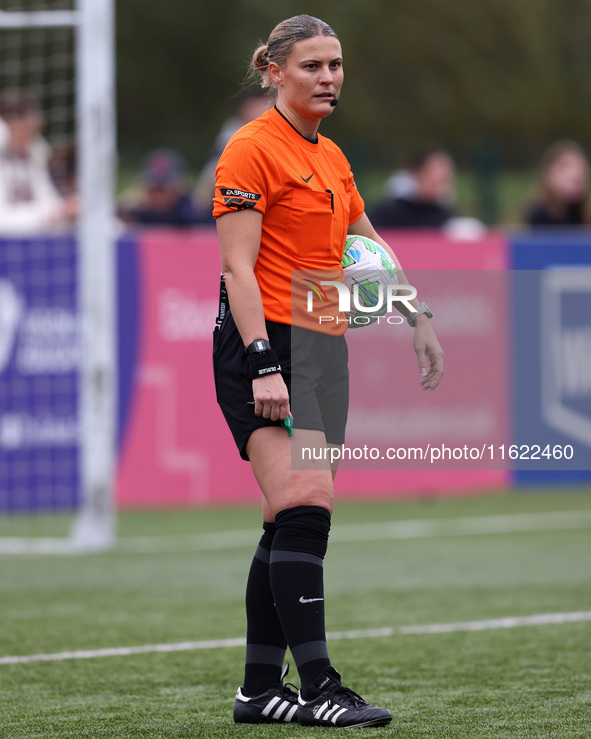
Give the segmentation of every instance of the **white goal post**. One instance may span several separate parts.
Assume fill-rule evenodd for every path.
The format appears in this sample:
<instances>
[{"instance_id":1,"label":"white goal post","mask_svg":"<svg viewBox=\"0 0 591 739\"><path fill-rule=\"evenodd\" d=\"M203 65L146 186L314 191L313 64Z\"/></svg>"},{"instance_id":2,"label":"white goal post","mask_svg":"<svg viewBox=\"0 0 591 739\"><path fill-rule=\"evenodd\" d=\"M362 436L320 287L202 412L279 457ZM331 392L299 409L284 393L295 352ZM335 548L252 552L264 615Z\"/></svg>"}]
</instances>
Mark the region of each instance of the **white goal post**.
<instances>
[{"instance_id":1,"label":"white goal post","mask_svg":"<svg viewBox=\"0 0 591 739\"><path fill-rule=\"evenodd\" d=\"M114 191L116 153L115 122L114 0L76 0L75 10L0 10L0 29L18 29L72 27L76 37L76 99L78 171L78 185L81 207L78 223L78 278L81 355L79 395L80 464L81 506L71 530L68 546L77 551L111 548L115 540L114 482L116 463L116 425L117 411L116 364L116 309Z\"/></svg>"}]
</instances>

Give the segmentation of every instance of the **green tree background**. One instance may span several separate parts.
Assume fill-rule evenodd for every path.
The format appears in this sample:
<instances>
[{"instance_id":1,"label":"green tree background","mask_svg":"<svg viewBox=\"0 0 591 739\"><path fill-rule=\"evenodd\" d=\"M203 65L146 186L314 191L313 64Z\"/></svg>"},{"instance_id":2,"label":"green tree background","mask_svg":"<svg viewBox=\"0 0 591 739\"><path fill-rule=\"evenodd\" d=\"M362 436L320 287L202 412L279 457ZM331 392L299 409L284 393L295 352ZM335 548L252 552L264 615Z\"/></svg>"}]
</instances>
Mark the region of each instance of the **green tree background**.
<instances>
[{"instance_id":1,"label":"green tree background","mask_svg":"<svg viewBox=\"0 0 591 739\"><path fill-rule=\"evenodd\" d=\"M591 0L234 0L227 2L184 0L117 0L117 26L119 147L123 161L135 161L149 148L162 145L176 146L186 154L193 169L202 164L222 121L230 115L244 83L248 61L259 39L265 40L276 22L304 11L328 21L342 41L345 63L345 83L341 105L322 126L322 132L334 138L348 155L357 171L393 169L408 150L431 143L448 147L461 166L474 169L492 167L497 159L504 168L534 168L542 149L557 138L571 137L588 147L591 143Z\"/></svg>"}]
</instances>

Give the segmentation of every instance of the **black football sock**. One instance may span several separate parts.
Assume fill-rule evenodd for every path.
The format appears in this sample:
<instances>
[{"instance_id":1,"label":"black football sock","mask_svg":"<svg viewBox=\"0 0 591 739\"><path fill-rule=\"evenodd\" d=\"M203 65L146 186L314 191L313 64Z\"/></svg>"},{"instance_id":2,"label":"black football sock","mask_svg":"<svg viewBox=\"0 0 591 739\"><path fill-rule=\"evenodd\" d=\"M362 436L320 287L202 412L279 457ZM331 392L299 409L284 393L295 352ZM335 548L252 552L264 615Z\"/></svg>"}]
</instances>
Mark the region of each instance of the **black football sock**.
<instances>
[{"instance_id":1,"label":"black football sock","mask_svg":"<svg viewBox=\"0 0 591 739\"><path fill-rule=\"evenodd\" d=\"M251 697L258 695L279 682L287 645L275 606L269 575L269 563L271 547L275 532L275 524L266 522L262 524L264 531L256 551L249 573L246 592L247 638L245 674L243 689L245 695Z\"/></svg>"},{"instance_id":2,"label":"black football sock","mask_svg":"<svg viewBox=\"0 0 591 739\"><path fill-rule=\"evenodd\" d=\"M297 666L301 681L302 695L306 697L306 689L330 663L326 644L323 575L323 559L326 552L331 518L327 510L318 506L299 506L278 512L275 520L276 530L272 545L270 563L270 579L278 614L291 651Z\"/></svg>"}]
</instances>

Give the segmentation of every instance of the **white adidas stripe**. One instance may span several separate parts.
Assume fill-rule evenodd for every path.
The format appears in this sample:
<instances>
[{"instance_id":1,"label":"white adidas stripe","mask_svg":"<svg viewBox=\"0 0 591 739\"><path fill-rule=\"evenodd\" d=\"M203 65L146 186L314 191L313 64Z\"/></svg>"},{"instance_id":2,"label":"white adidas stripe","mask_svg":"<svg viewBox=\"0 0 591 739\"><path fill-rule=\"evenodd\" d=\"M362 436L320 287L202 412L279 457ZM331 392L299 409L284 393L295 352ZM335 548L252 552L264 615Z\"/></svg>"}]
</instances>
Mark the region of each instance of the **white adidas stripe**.
<instances>
[{"instance_id":1,"label":"white adidas stripe","mask_svg":"<svg viewBox=\"0 0 591 739\"><path fill-rule=\"evenodd\" d=\"M287 722L291 721L297 709L297 704L294 704L289 701L282 699L278 696L274 696L260 713L264 716L269 717L273 720ZM248 703L253 699L243 695L240 687L237 692L236 699L244 703ZM274 714L270 715L273 711L274 709ZM282 718L280 717L284 714Z\"/></svg>"},{"instance_id":2,"label":"white adidas stripe","mask_svg":"<svg viewBox=\"0 0 591 739\"><path fill-rule=\"evenodd\" d=\"M329 701L326 701L317 711L314 715L315 719L325 721L330 721L335 725L337 718L349 709L338 704L331 705Z\"/></svg>"},{"instance_id":3,"label":"white adidas stripe","mask_svg":"<svg viewBox=\"0 0 591 739\"><path fill-rule=\"evenodd\" d=\"M334 714L330 721L334 724L335 724L339 716L341 716L344 712L348 710L347 708L343 707L341 710Z\"/></svg>"},{"instance_id":4,"label":"white adidas stripe","mask_svg":"<svg viewBox=\"0 0 591 739\"><path fill-rule=\"evenodd\" d=\"M283 719L284 722L291 722L295 713L296 713L297 709L297 704L293 704L291 709L286 715Z\"/></svg>"},{"instance_id":5,"label":"white adidas stripe","mask_svg":"<svg viewBox=\"0 0 591 739\"><path fill-rule=\"evenodd\" d=\"M347 709L337 704L332 707L333 708L326 713L323 718L326 720L330 719L333 723L335 723L337 716L347 710ZM330 716L336 713L336 715Z\"/></svg>"},{"instance_id":6,"label":"white adidas stripe","mask_svg":"<svg viewBox=\"0 0 591 739\"><path fill-rule=\"evenodd\" d=\"M269 715L275 706L281 699L277 696L275 696L275 697L271 699L265 708L263 709L262 714L265 717Z\"/></svg>"},{"instance_id":7,"label":"white adidas stripe","mask_svg":"<svg viewBox=\"0 0 591 739\"><path fill-rule=\"evenodd\" d=\"M297 709L297 705L294 705L286 700L282 700L280 697L276 696L271 699L265 708L261 712L263 716L272 718L272 720L288 722L292 719L293 715ZM285 714L282 719L282 714Z\"/></svg>"},{"instance_id":8,"label":"white adidas stripe","mask_svg":"<svg viewBox=\"0 0 591 739\"><path fill-rule=\"evenodd\" d=\"M314 715L315 718L319 720L323 719L323 716L325 712L329 707L329 702L325 701L319 708Z\"/></svg>"},{"instance_id":9,"label":"white adidas stripe","mask_svg":"<svg viewBox=\"0 0 591 739\"><path fill-rule=\"evenodd\" d=\"M283 700L281 704L277 709L273 715L272 718L275 720L279 720L281 716L282 713L292 705L288 701L284 700Z\"/></svg>"}]
</instances>

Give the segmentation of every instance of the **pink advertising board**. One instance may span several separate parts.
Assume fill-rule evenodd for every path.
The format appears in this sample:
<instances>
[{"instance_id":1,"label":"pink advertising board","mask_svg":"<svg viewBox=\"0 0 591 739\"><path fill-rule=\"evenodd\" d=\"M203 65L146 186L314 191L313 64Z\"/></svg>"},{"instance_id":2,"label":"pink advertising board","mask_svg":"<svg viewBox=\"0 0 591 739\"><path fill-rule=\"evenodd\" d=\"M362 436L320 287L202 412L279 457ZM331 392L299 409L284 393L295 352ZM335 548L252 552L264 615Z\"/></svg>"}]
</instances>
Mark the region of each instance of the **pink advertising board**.
<instances>
[{"instance_id":1,"label":"pink advertising board","mask_svg":"<svg viewBox=\"0 0 591 739\"><path fill-rule=\"evenodd\" d=\"M133 371L128 414L121 440L118 473L118 502L121 507L194 506L256 502L260 496L248 463L241 460L216 402L211 365L211 342L218 302L219 258L215 229L206 228L187 232L153 230L141 232L138 243L138 349ZM417 446L426 432L435 444L497 444L508 437L508 362L505 269L507 256L506 239L494 233L476 241L451 241L437 234L407 234L383 232L421 293L438 314L439 336L446 352L446 378L437 393L420 393L411 329L371 334L375 327L349 332L352 376L350 446L374 443L375 418L381 423L379 443L394 447ZM505 486L508 473L472 463L469 470L455 463L444 468L440 465L362 465L344 465L335 485L341 497L369 497L418 494L458 494ZM469 290L468 299L461 300L461 291Z\"/></svg>"},{"instance_id":2,"label":"pink advertising board","mask_svg":"<svg viewBox=\"0 0 591 739\"><path fill-rule=\"evenodd\" d=\"M413 345L413 332L405 321L395 325L380 324L347 331L351 390L346 444L351 450L341 463L338 485L349 494L369 490L376 496L406 493L434 495L442 492L460 494L480 489L503 488L508 484L508 473L498 461L497 447L508 442L510 433L509 396L508 274L506 269L507 249L504 237L492 234L476 241L456 241L434 233L383 232L403 265L408 283L416 287L420 300L426 300L433 313L437 336L445 352L445 377L436 392L423 392L419 386L420 375ZM352 455L366 449L364 457L355 460ZM370 449L375 458L367 458Z\"/></svg>"}]
</instances>

